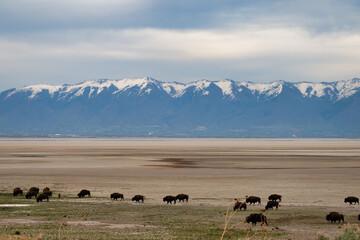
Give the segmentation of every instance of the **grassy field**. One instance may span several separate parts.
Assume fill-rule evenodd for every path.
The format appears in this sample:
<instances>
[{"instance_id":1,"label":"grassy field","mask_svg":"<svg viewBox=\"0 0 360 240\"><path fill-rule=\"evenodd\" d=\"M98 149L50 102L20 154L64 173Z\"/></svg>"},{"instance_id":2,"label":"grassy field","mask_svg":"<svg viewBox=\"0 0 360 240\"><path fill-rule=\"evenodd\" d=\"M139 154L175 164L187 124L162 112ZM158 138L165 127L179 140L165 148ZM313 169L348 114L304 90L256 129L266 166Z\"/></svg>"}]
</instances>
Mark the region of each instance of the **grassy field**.
<instances>
[{"instance_id":1,"label":"grassy field","mask_svg":"<svg viewBox=\"0 0 360 240\"><path fill-rule=\"evenodd\" d=\"M360 212L360 206L344 204L344 198L352 195L359 196L360 172L360 140L348 140L249 140L185 139L181 140L156 139L152 140L94 139L43 139L4 139L0 145L0 240L23 240L25 236L40 236L44 239L220 239L224 230L225 212L235 197L241 200L248 194L262 197L262 205L249 206L247 211L236 212L228 226L230 231L225 234L224 239L289 239L293 240L316 239L319 232L327 233L333 239L344 231L343 226L349 224L360 224L356 217ZM265 206L267 198L272 193L282 194L283 198L279 210L269 210L264 213L268 219L269 226L252 226L243 221L251 212L260 212ZM50 187L56 197L59 192L62 198L51 198L49 202L38 203L33 199L28 201L24 196L15 197L11 195L13 187L20 187L27 191L32 185L41 188ZM167 206L161 199L166 195L175 195L183 192L190 196L190 202ZM325 217L331 210L345 214L345 224L326 222ZM126 201L112 201L108 198L111 192L122 192L125 196ZM138 193L146 196L144 205L131 202L130 198ZM76 194L83 188L91 191L92 198L76 198ZM30 204L25 206L4 206L4 204Z\"/></svg>"},{"instance_id":2,"label":"grassy field","mask_svg":"<svg viewBox=\"0 0 360 240\"><path fill-rule=\"evenodd\" d=\"M8 194L0 194L0 217L2 221L0 228L0 235L13 235L18 232L22 235L31 236L37 236L41 234L44 239L60 239L64 237L68 239L220 239L224 226L224 215L226 208L191 206L184 203L173 205L160 205L136 204L127 200L123 202L102 198L92 198L80 199L69 197L64 197L60 199L52 199L48 202L37 203L33 200L27 200L22 197L14 197ZM261 226L252 227L248 224L243 223L244 218L250 213L246 212L239 212L234 216L230 225L239 225L234 229L225 236L235 238L257 235L263 236ZM280 231L268 230L265 235L272 238L285 235ZM30 206L22 207L1 207L1 204L30 204ZM279 217L284 214L275 214Z\"/></svg>"},{"instance_id":3,"label":"grassy field","mask_svg":"<svg viewBox=\"0 0 360 240\"><path fill-rule=\"evenodd\" d=\"M227 205L223 208L191 205L184 203L174 205L166 204L161 205L139 204L132 203L129 199L125 201L112 201L107 198L85 198L81 199L72 197L53 198L48 202L37 203L34 199L28 200L23 197L15 197L6 193L1 193L0 198L0 235L40 236L44 239L220 239L223 232ZM226 233L225 239L291 239L292 231L298 231L299 227L303 229L316 229L320 231L327 228L331 234L335 231L340 232L342 224L330 224L325 221L326 209L312 208L306 208L269 210L264 213L268 218L269 225L264 227L259 225L253 226L244 222L245 217L252 212L260 212L255 210L237 211L229 223L230 231ZM21 207L1 207L4 204L29 204L29 206ZM346 218L346 222L357 223L355 212L352 216ZM315 239L315 235L308 239Z\"/></svg>"}]
</instances>

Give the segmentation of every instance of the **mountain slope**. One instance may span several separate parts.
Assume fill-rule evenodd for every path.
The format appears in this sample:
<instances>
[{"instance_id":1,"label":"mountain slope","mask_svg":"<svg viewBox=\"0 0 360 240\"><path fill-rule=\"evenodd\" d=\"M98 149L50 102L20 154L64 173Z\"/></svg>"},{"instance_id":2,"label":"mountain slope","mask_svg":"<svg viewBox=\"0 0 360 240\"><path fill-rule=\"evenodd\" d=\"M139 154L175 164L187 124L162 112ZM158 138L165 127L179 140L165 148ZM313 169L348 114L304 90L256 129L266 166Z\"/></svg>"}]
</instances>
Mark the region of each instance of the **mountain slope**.
<instances>
[{"instance_id":1,"label":"mountain slope","mask_svg":"<svg viewBox=\"0 0 360 240\"><path fill-rule=\"evenodd\" d=\"M150 78L111 80L106 79L87 81L73 85L33 85L5 91L0 93L0 135L46 135L57 134L91 136L185 136L246 137L290 137L294 135L301 137L359 137L360 123L360 79L324 83L313 83L305 82L293 83L282 81L267 83L239 82L230 80L216 81L201 80L186 84L174 82L163 82Z\"/></svg>"}]
</instances>

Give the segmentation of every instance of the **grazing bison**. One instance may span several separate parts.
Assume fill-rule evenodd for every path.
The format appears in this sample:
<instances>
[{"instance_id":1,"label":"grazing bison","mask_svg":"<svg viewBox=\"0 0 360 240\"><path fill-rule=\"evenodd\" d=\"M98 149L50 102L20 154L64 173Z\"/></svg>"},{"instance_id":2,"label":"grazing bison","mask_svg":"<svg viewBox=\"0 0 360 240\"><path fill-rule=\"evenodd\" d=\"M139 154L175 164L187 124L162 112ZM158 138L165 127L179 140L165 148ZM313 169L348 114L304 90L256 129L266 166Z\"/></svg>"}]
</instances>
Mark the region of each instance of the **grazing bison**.
<instances>
[{"instance_id":1,"label":"grazing bison","mask_svg":"<svg viewBox=\"0 0 360 240\"><path fill-rule=\"evenodd\" d=\"M38 193L39 193L39 188L35 187L32 187L28 190L30 191L34 191Z\"/></svg>"},{"instance_id":2,"label":"grazing bison","mask_svg":"<svg viewBox=\"0 0 360 240\"><path fill-rule=\"evenodd\" d=\"M80 191L77 195L79 198L87 196L91 197L90 191L85 189L84 189Z\"/></svg>"},{"instance_id":3,"label":"grazing bison","mask_svg":"<svg viewBox=\"0 0 360 240\"><path fill-rule=\"evenodd\" d=\"M350 203L350 206L353 202L354 204L358 203L359 205L359 198L352 196L350 196L344 199L345 204L346 203Z\"/></svg>"},{"instance_id":4,"label":"grazing bison","mask_svg":"<svg viewBox=\"0 0 360 240\"><path fill-rule=\"evenodd\" d=\"M45 194L49 196L50 198L52 195L52 191L48 190L50 191L43 191L43 194Z\"/></svg>"},{"instance_id":5,"label":"grazing bison","mask_svg":"<svg viewBox=\"0 0 360 240\"><path fill-rule=\"evenodd\" d=\"M169 195L163 198L163 202L167 202L167 205L169 202L171 205L173 201L175 205L176 203L177 198L175 196L171 196Z\"/></svg>"},{"instance_id":6,"label":"grazing bison","mask_svg":"<svg viewBox=\"0 0 360 240\"><path fill-rule=\"evenodd\" d=\"M246 203L252 204L256 204L254 203L258 202L258 204L261 204L261 198L259 197L254 196L250 196L246 198Z\"/></svg>"},{"instance_id":7,"label":"grazing bison","mask_svg":"<svg viewBox=\"0 0 360 240\"><path fill-rule=\"evenodd\" d=\"M120 199L121 201L124 200L124 195L116 192L117 193L112 193L110 196L111 199L115 200Z\"/></svg>"},{"instance_id":8,"label":"grazing bison","mask_svg":"<svg viewBox=\"0 0 360 240\"><path fill-rule=\"evenodd\" d=\"M268 199L270 201L275 201L279 200L281 203L281 200L282 196L278 194L273 194L269 196Z\"/></svg>"},{"instance_id":9,"label":"grazing bison","mask_svg":"<svg viewBox=\"0 0 360 240\"><path fill-rule=\"evenodd\" d=\"M360 213L358 216L358 220L360 221Z\"/></svg>"},{"instance_id":10,"label":"grazing bison","mask_svg":"<svg viewBox=\"0 0 360 240\"><path fill-rule=\"evenodd\" d=\"M23 190L21 188L17 187L15 188L14 188L13 192L13 196L16 196L20 194L21 195L23 195Z\"/></svg>"},{"instance_id":11,"label":"grazing bison","mask_svg":"<svg viewBox=\"0 0 360 240\"><path fill-rule=\"evenodd\" d=\"M38 193L39 192L33 191L28 191L25 196L27 198L25 199L30 199L34 196L37 197Z\"/></svg>"},{"instance_id":12,"label":"grazing bison","mask_svg":"<svg viewBox=\"0 0 360 240\"><path fill-rule=\"evenodd\" d=\"M142 195L135 195L132 199L132 201L136 201L138 204L141 200L142 204L144 201L144 196Z\"/></svg>"},{"instance_id":13,"label":"grazing bison","mask_svg":"<svg viewBox=\"0 0 360 240\"><path fill-rule=\"evenodd\" d=\"M263 215L260 213L261 214L255 213L250 214L247 218L246 216L246 222L249 223L250 223L251 221L252 225L256 225L258 221L259 222L262 224L266 223L264 224L268 225L267 221L267 217Z\"/></svg>"},{"instance_id":14,"label":"grazing bison","mask_svg":"<svg viewBox=\"0 0 360 240\"><path fill-rule=\"evenodd\" d=\"M246 202L239 202L237 199L236 201L233 208L234 212L235 210L239 210L243 209L245 210L247 209L247 205Z\"/></svg>"},{"instance_id":15,"label":"grazing bison","mask_svg":"<svg viewBox=\"0 0 360 240\"><path fill-rule=\"evenodd\" d=\"M49 195L48 195L44 193L43 193L39 195L36 200L37 200L37 202L41 201L47 199L45 200L49 201Z\"/></svg>"},{"instance_id":16,"label":"grazing bison","mask_svg":"<svg viewBox=\"0 0 360 240\"><path fill-rule=\"evenodd\" d=\"M275 206L277 210L279 206L279 202L275 201L268 201L266 207L265 205L265 210L267 210L271 208L272 210Z\"/></svg>"},{"instance_id":17,"label":"grazing bison","mask_svg":"<svg viewBox=\"0 0 360 240\"><path fill-rule=\"evenodd\" d=\"M185 194L179 194L176 196L176 200L180 201L179 202L183 201L184 203L185 199L187 203L188 202L189 196Z\"/></svg>"},{"instance_id":18,"label":"grazing bison","mask_svg":"<svg viewBox=\"0 0 360 240\"><path fill-rule=\"evenodd\" d=\"M341 219L344 223L344 218L343 214L341 214L337 212L331 212L326 216L326 220L329 221L336 223L334 222L339 221L340 224Z\"/></svg>"},{"instance_id":19,"label":"grazing bison","mask_svg":"<svg viewBox=\"0 0 360 240\"><path fill-rule=\"evenodd\" d=\"M274 209L275 206L277 210L279 207L279 202L273 201L268 201L268 202L265 207L265 210L269 210L270 208L273 209Z\"/></svg>"}]
</instances>

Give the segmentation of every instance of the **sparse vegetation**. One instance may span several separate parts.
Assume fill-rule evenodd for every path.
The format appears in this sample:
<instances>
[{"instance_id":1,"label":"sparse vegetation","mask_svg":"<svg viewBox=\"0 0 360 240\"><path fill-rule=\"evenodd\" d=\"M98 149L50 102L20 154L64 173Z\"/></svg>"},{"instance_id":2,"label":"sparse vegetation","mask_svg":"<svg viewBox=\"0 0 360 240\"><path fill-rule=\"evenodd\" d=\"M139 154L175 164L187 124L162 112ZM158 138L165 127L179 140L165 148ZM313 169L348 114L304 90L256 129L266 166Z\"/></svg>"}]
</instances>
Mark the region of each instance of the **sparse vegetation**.
<instances>
[{"instance_id":1,"label":"sparse vegetation","mask_svg":"<svg viewBox=\"0 0 360 240\"><path fill-rule=\"evenodd\" d=\"M340 235L339 235L334 239L337 240L360 240L360 229L358 225L346 225L344 229L344 232Z\"/></svg>"}]
</instances>

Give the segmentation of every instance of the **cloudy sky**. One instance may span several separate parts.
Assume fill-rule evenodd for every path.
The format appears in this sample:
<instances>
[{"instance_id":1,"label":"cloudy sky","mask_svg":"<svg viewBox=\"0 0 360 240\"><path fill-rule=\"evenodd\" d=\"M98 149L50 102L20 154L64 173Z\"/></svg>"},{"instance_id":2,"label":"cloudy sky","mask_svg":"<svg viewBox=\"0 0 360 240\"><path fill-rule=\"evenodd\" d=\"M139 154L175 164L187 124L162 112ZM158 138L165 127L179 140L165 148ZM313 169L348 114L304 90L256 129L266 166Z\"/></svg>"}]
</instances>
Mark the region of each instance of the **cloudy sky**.
<instances>
[{"instance_id":1,"label":"cloudy sky","mask_svg":"<svg viewBox=\"0 0 360 240\"><path fill-rule=\"evenodd\" d=\"M360 2L356 0L316 0L273 1L269 0L184 0L180 1L160 0L10 0L0 2L0 90L37 83L60 84L66 83L71 84L90 79L108 78L115 79L150 76L163 81L191 82L200 79L219 80L227 78L240 81L268 82L277 80L296 81L326 81L345 80L360 76Z\"/></svg>"}]
</instances>

